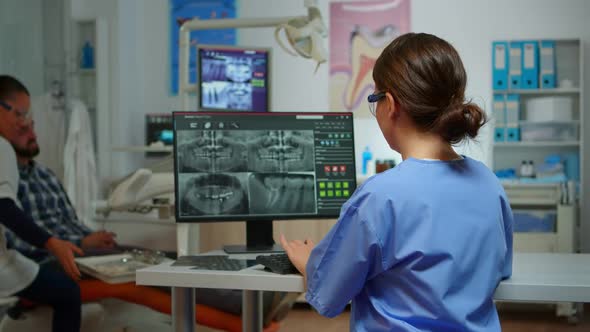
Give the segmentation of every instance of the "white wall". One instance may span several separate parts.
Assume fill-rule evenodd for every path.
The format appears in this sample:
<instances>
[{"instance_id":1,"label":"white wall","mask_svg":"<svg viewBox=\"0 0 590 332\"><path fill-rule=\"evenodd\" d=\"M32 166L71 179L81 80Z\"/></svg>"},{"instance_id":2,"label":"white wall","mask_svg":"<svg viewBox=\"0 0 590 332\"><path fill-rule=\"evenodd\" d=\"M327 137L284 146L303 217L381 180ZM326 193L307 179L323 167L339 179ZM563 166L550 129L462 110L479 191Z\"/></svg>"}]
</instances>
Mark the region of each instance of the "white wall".
<instances>
[{"instance_id":1,"label":"white wall","mask_svg":"<svg viewBox=\"0 0 590 332\"><path fill-rule=\"evenodd\" d=\"M43 31L42 0L1 0L0 7L0 74L5 74L12 75L25 84L32 95L36 95L44 92L44 64Z\"/></svg>"},{"instance_id":2,"label":"white wall","mask_svg":"<svg viewBox=\"0 0 590 332\"><path fill-rule=\"evenodd\" d=\"M585 43L585 62L590 64L590 1L580 0L557 1L551 0L492 1L478 0L412 0L412 31L433 33L451 42L461 55L468 74L467 95L486 110L490 110L491 90L491 41L499 39L552 38L581 38ZM113 23L114 44L112 66L113 125L113 145L144 144L144 113L181 109L180 98L169 96L169 15L168 0L144 0L106 1L72 0L80 3L73 12L93 12L108 16ZM272 29L244 29L239 32L239 44L273 48L272 101L274 111L329 110L328 66L323 64L314 76L315 65L310 61L292 57L281 50L275 42ZM261 17L304 15L303 0L289 1L263 0L239 0L239 17ZM365 145L371 145L377 158L388 158L394 155L388 148L380 134L374 118L356 120L355 136L359 153ZM489 128L484 128L478 142L459 149L491 166L491 136ZM113 175L124 174L141 165L143 157L116 154ZM329 0L318 0L325 20L329 25ZM590 225L583 228L584 237L590 239ZM586 214L590 217L590 197L586 197ZM590 65L585 68L585 79L590 81ZM586 116L586 131L590 132L590 116ZM590 189L590 176L586 176L585 187ZM590 155L590 144L586 144L586 156ZM590 91L590 84L585 85L586 96ZM590 251L590 241L586 241L586 250ZM588 175L590 162L585 167Z\"/></svg>"}]
</instances>

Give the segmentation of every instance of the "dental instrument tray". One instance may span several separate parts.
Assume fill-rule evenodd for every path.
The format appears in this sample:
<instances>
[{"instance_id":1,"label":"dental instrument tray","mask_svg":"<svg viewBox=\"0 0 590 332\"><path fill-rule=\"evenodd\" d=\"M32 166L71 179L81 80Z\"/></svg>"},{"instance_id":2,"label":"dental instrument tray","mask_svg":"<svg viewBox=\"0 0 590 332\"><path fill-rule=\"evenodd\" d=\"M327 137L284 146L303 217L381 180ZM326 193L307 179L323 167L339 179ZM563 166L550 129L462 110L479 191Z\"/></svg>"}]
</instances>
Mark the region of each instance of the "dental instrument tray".
<instances>
[{"instance_id":1,"label":"dental instrument tray","mask_svg":"<svg viewBox=\"0 0 590 332\"><path fill-rule=\"evenodd\" d=\"M76 258L76 262L82 272L110 284L115 284L135 281L135 274L136 270L160 263L168 259L163 256L158 256L158 259L144 259L136 254L132 253L123 253L121 254L107 255L91 257L84 257Z\"/></svg>"}]
</instances>

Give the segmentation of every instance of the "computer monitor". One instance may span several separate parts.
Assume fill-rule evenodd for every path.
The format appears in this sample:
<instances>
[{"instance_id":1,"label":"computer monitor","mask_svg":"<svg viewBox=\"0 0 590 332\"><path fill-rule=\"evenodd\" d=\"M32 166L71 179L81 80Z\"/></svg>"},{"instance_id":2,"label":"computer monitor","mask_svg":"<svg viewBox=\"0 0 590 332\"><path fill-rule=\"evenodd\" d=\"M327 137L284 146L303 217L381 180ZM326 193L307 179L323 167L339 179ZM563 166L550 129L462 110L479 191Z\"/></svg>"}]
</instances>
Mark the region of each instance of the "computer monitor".
<instances>
[{"instance_id":1,"label":"computer monitor","mask_svg":"<svg viewBox=\"0 0 590 332\"><path fill-rule=\"evenodd\" d=\"M173 112L174 140L175 213L177 222L247 221L246 246L223 248L229 252L261 252L275 250L272 234L272 221L283 219L313 219L338 217L342 205L352 194L356 187L356 179L352 113L312 113L306 112L294 113L272 112L265 113L245 112Z\"/></svg>"},{"instance_id":2,"label":"computer monitor","mask_svg":"<svg viewBox=\"0 0 590 332\"><path fill-rule=\"evenodd\" d=\"M161 145L168 146L172 146L173 142L173 134L172 113L151 113L145 115L145 142L147 147ZM168 155L170 152L154 152L148 151L146 153L146 157L158 157Z\"/></svg>"},{"instance_id":3,"label":"computer monitor","mask_svg":"<svg viewBox=\"0 0 590 332\"><path fill-rule=\"evenodd\" d=\"M270 86L269 82L270 49L222 46L200 45L197 52L198 62L199 100L199 110L253 111L258 112L265 112L269 111Z\"/></svg>"}]
</instances>

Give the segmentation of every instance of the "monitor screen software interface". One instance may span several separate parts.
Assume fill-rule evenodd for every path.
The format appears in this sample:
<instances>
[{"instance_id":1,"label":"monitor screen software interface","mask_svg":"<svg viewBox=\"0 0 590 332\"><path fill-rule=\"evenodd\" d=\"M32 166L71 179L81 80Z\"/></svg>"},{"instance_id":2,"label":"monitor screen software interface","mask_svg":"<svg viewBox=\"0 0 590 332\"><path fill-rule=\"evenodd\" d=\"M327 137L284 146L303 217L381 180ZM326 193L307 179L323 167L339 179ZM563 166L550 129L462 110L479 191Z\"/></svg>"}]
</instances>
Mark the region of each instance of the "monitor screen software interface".
<instances>
[{"instance_id":1,"label":"monitor screen software interface","mask_svg":"<svg viewBox=\"0 0 590 332\"><path fill-rule=\"evenodd\" d=\"M254 111L259 112L265 112L269 110L269 74L270 50L254 48L241 48L226 46L216 46L200 45L198 51L198 79L200 83L199 100L200 110Z\"/></svg>"},{"instance_id":2,"label":"monitor screen software interface","mask_svg":"<svg viewBox=\"0 0 590 332\"><path fill-rule=\"evenodd\" d=\"M247 234L248 246L260 245L249 241L261 229L249 231L251 226L270 224L270 228L265 231L270 238L264 241L272 245L272 219L337 218L342 205L352 194L356 188L356 179L353 132L353 118L351 113L291 113L273 112L269 113L203 112L174 112L174 143L176 198L176 222L247 221Z\"/></svg>"}]
</instances>

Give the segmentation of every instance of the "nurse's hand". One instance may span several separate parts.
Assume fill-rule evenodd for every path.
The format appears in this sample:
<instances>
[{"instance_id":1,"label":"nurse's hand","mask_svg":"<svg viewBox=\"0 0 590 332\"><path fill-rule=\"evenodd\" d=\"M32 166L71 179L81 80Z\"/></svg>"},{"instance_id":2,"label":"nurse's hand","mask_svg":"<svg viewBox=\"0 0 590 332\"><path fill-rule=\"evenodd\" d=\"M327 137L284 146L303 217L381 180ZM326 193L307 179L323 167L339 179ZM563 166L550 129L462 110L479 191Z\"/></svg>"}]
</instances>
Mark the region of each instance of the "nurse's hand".
<instances>
[{"instance_id":1,"label":"nurse's hand","mask_svg":"<svg viewBox=\"0 0 590 332\"><path fill-rule=\"evenodd\" d=\"M71 242L61 240L54 237L52 237L46 242L45 246L49 252L50 252L55 256L66 273L69 276L74 280L80 280L81 274L78 268L74 259L74 252L80 255L84 254L82 250Z\"/></svg>"},{"instance_id":2,"label":"nurse's hand","mask_svg":"<svg viewBox=\"0 0 590 332\"><path fill-rule=\"evenodd\" d=\"M308 239L304 241L298 240L288 241L282 233L280 239L281 246L283 247L289 258L293 264L301 274L305 277L306 269L306 265L309 258L310 254L313 249L315 245L311 239Z\"/></svg>"}]
</instances>

